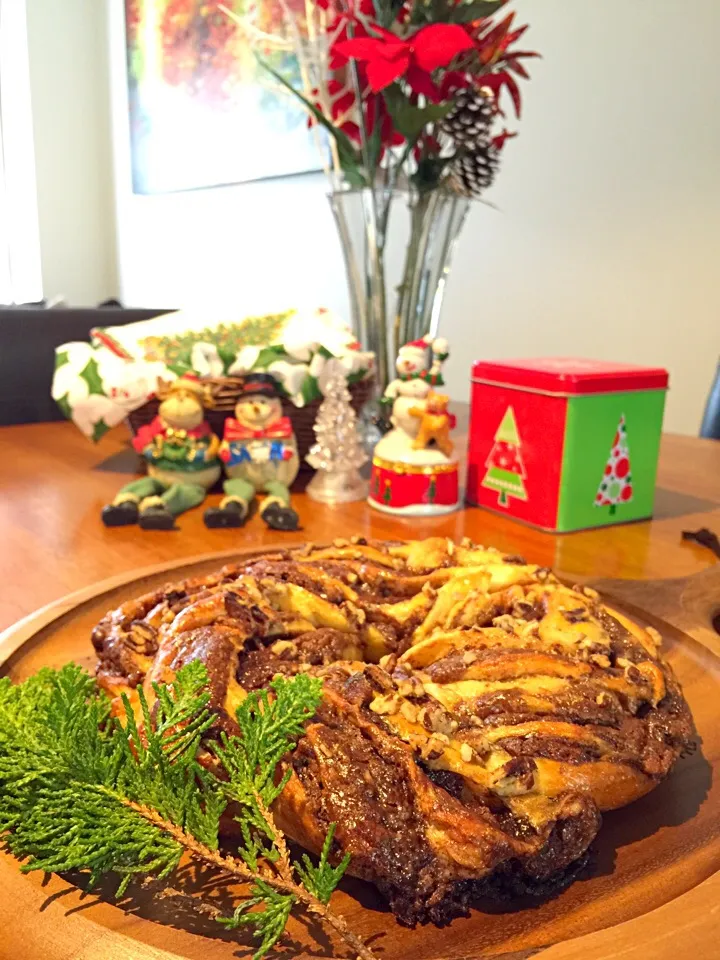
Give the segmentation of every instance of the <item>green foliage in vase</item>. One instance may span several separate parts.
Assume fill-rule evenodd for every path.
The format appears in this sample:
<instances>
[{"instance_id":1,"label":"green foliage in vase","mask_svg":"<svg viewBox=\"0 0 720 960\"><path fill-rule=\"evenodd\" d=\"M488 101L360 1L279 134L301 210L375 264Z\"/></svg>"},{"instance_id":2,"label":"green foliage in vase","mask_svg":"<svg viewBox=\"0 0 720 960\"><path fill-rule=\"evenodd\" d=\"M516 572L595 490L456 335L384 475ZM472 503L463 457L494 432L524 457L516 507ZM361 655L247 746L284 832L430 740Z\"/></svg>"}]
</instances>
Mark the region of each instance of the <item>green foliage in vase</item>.
<instances>
[{"instance_id":1,"label":"green foliage in vase","mask_svg":"<svg viewBox=\"0 0 720 960\"><path fill-rule=\"evenodd\" d=\"M186 853L252 885L249 894L222 923L229 927L250 926L259 943L255 958L261 958L280 939L293 907L309 911L329 924L365 960L373 955L326 904L348 866L348 857L334 867L329 861L335 827L331 825L317 866L305 854L300 864L291 862L285 841L269 809L287 783L287 774L276 783L276 767L293 747L321 701L321 681L305 675L273 681L272 690L251 693L236 711L239 734L213 741L205 737L215 719L209 708L208 671L199 661L180 668L172 685L153 685L153 703L139 687L140 724L125 695L123 723L111 714L109 700L82 669L72 663L59 670L44 669L17 686L7 678L0 679L0 831L9 850L23 861L21 871L84 871L92 885L109 872L120 876L118 895L123 895L134 875L169 876ZM220 817L231 814L239 825L243 840L239 859L219 852ZM217 775L208 768L208 748L215 754Z\"/></svg>"}]
</instances>

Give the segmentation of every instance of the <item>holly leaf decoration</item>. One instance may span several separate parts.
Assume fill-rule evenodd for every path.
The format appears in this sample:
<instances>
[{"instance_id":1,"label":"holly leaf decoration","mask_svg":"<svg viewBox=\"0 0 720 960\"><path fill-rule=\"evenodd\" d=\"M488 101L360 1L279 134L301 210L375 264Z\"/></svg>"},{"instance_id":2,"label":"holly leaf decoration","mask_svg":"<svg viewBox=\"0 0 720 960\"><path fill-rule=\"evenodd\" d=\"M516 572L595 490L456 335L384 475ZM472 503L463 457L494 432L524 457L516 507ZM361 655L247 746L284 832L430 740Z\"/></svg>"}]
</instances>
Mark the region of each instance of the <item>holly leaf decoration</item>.
<instances>
[{"instance_id":1,"label":"holly leaf decoration","mask_svg":"<svg viewBox=\"0 0 720 960\"><path fill-rule=\"evenodd\" d=\"M69 402L69 394L67 393L55 401L65 419L72 419L72 409Z\"/></svg>"},{"instance_id":2,"label":"holly leaf decoration","mask_svg":"<svg viewBox=\"0 0 720 960\"><path fill-rule=\"evenodd\" d=\"M80 378L84 379L88 386L88 390L89 394L97 394L105 397L105 392L102 379L99 374L97 361L92 357L83 369L79 374Z\"/></svg>"},{"instance_id":3,"label":"holly leaf decoration","mask_svg":"<svg viewBox=\"0 0 720 960\"><path fill-rule=\"evenodd\" d=\"M426 126L443 118L453 109L453 103L429 104L423 107L413 106L402 92L398 86L394 84L383 92L384 98L394 126L408 141L413 142L418 138Z\"/></svg>"},{"instance_id":4,"label":"holly leaf decoration","mask_svg":"<svg viewBox=\"0 0 720 960\"><path fill-rule=\"evenodd\" d=\"M308 375L301 385L300 392L304 400L305 405L308 405L317 399L321 398L322 395L319 387L317 378L312 376Z\"/></svg>"},{"instance_id":5,"label":"holly leaf decoration","mask_svg":"<svg viewBox=\"0 0 720 960\"><path fill-rule=\"evenodd\" d=\"M234 361L236 356L235 352L224 345L218 345L218 354L223 364L224 372L226 375L228 369Z\"/></svg>"},{"instance_id":6,"label":"holly leaf decoration","mask_svg":"<svg viewBox=\"0 0 720 960\"><path fill-rule=\"evenodd\" d=\"M57 350L55 357L55 368L56 370L69 363L69 355L67 350Z\"/></svg>"},{"instance_id":7,"label":"holly leaf decoration","mask_svg":"<svg viewBox=\"0 0 720 960\"><path fill-rule=\"evenodd\" d=\"M272 363L287 356L284 349L281 345L262 347L253 366L253 369L259 370L266 369Z\"/></svg>"},{"instance_id":8,"label":"holly leaf decoration","mask_svg":"<svg viewBox=\"0 0 720 960\"><path fill-rule=\"evenodd\" d=\"M93 425L92 441L97 442L108 432L110 428L103 418L102 418Z\"/></svg>"},{"instance_id":9,"label":"holly leaf decoration","mask_svg":"<svg viewBox=\"0 0 720 960\"><path fill-rule=\"evenodd\" d=\"M178 360L178 361L166 364L169 369L179 377L191 371L191 367L189 361L185 360Z\"/></svg>"}]
</instances>

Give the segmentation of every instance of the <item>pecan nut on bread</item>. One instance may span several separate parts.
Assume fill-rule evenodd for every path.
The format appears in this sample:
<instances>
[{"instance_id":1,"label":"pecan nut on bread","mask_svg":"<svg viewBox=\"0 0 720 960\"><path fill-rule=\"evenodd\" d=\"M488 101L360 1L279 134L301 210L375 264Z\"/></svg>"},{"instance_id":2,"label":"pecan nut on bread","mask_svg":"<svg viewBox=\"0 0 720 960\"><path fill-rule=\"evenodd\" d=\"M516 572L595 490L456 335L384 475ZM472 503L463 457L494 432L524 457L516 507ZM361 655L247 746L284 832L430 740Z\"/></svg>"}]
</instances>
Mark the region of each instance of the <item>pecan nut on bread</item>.
<instances>
[{"instance_id":1,"label":"pecan nut on bread","mask_svg":"<svg viewBox=\"0 0 720 960\"><path fill-rule=\"evenodd\" d=\"M160 588L109 613L93 631L100 683L111 695L133 692L141 684L152 699L152 681L170 682L181 665L198 658L207 666L218 729L234 730L234 710L247 691L268 685L274 676L306 671L324 677L323 702L288 762L292 775L273 812L287 835L306 848L317 852L330 822L336 822L335 854L351 853L350 872L377 885L401 922L444 921L464 910L477 889L494 878L530 883L551 880L580 859L599 830L601 811L621 807L651 790L668 772L693 733L691 717L675 677L659 652L660 637L604 606L593 590L564 587L548 570L465 541L461 546L440 538L408 543L369 542L355 537L323 548L309 547L253 557L211 575Z\"/></svg>"}]
</instances>

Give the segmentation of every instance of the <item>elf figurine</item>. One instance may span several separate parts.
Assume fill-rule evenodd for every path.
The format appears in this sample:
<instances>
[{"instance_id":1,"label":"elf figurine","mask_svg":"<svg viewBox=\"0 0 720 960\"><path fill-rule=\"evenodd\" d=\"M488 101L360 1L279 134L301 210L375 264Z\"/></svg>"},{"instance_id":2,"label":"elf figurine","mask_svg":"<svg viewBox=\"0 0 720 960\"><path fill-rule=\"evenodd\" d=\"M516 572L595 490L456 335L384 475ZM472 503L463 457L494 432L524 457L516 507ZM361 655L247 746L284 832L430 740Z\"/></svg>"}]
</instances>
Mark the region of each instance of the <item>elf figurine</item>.
<instances>
[{"instance_id":1,"label":"elf figurine","mask_svg":"<svg viewBox=\"0 0 720 960\"><path fill-rule=\"evenodd\" d=\"M222 466L218 456L219 442L205 419L205 408L213 405L212 397L195 375L188 374L167 385L163 385L156 393L161 401L158 414L151 423L140 428L133 440L133 446L146 460L148 476L132 482L123 487L110 505L103 507L102 520L107 527L138 523L143 530L173 530L176 516L202 503L208 490L220 478Z\"/></svg>"},{"instance_id":2,"label":"elf figurine","mask_svg":"<svg viewBox=\"0 0 720 960\"><path fill-rule=\"evenodd\" d=\"M235 417L225 420L224 436L219 454L224 464L227 477L223 485L225 496L218 508L208 508L204 515L205 524L210 528L243 526L248 516L250 506L256 494L262 492L265 496L258 507L261 517L270 528L285 531L299 529L299 517L290 505L289 487L297 475L299 467L298 450L290 419L282 415L282 407L275 380L269 373L248 374L241 388L241 395L235 408Z\"/></svg>"}]
</instances>

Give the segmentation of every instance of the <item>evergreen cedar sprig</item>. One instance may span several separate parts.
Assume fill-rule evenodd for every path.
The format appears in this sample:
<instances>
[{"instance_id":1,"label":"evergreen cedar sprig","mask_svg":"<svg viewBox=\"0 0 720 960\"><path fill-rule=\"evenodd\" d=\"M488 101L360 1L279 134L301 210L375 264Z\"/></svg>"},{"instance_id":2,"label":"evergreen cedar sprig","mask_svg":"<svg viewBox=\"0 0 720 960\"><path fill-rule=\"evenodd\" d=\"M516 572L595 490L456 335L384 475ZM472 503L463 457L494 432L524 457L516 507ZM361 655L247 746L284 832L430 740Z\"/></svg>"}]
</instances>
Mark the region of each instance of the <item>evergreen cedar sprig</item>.
<instances>
[{"instance_id":1,"label":"evergreen cedar sprig","mask_svg":"<svg viewBox=\"0 0 720 960\"><path fill-rule=\"evenodd\" d=\"M195 661L178 670L173 685L153 685L156 700L151 708L141 688L137 691L143 722L140 730L126 696L124 725L111 715L109 700L82 669L72 663L59 670L44 669L17 686L6 678L0 679L0 831L9 850L23 861L21 871L88 871L90 887L110 871L122 877L117 892L120 897L136 874L166 877L177 867L184 852L250 885L250 895L239 903L232 916L218 919L231 929L249 925L260 944L254 958L263 957L281 937L293 907L301 908L333 928L359 958L373 960L373 954L326 905L349 864L348 855L334 868L329 861L335 826L331 824L317 865L304 853L301 862L292 862L283 836L276 826L269 807L285 787L289 773L275 784L276 764L293 748L306 722L314 713L321 699L321 680L304 675L272 682L272 697L265 691L249 693L236 712L240 736L222 735L220 743L209 741L202 746L214 753L222 775L216 776L198 762L202 739L214 720L209 710L208 675L204 665ZM220 817L231 811L243 838L238 858L219 851Z\"/></svg>"}]
</instances>

